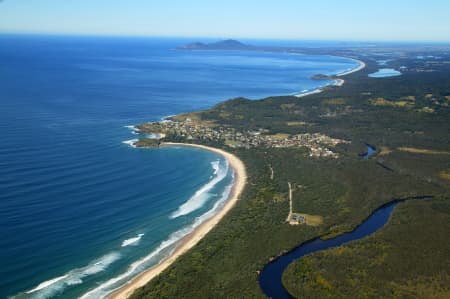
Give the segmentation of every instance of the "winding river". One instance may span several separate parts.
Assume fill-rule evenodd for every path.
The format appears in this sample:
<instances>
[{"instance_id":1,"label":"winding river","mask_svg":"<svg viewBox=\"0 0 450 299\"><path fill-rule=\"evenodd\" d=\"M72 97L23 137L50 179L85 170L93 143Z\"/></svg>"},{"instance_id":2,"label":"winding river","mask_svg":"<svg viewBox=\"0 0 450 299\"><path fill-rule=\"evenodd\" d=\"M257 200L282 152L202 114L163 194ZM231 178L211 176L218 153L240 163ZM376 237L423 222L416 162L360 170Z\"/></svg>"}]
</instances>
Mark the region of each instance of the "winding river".
<instances>
[{"instance_id":1,"label":"winding river","mask_svg":"<svg viewBox=\"0 0 450 299\"><path fill-rule=\"evenodd\" d=\"M380 207L376 210L361 224L352 231L327 240L323 240L319 237L306 242L274 260L265 266L259 277L259 283L262 290L267 297L277 299L293 298L284 287L282 283L282 275L289 264L305 255L335 247L342 245L348 242L358 240L374 233L384 226L388 221L393 210L398 203L408 200L415 199L431 199L431 196L421 196L417 197L412 197L404 199L397 199Z\"/></svg>"}]
</instances>

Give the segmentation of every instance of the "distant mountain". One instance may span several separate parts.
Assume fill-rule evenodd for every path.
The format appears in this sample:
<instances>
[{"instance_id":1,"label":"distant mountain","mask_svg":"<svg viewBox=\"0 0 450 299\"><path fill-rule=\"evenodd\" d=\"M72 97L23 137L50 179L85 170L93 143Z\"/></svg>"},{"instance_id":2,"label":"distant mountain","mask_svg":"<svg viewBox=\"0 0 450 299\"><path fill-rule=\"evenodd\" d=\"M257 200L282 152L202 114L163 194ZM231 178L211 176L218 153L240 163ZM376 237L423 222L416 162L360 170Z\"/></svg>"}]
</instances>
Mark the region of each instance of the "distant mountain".
<instances>
[{"instance_id":1,"label":"distant mountain","mask_svg":"<svg viewBox=\"0 0 450 299\"><path fill-rule=\"evenodd\" d=\"M192 43L179 47L178 48L178 49L185 50L251 50L256 48L252 45L248 45L232 39L227 39L229 40L224 40L212 43L206 43L196 42Z\"/></svg>"}]
</instances>

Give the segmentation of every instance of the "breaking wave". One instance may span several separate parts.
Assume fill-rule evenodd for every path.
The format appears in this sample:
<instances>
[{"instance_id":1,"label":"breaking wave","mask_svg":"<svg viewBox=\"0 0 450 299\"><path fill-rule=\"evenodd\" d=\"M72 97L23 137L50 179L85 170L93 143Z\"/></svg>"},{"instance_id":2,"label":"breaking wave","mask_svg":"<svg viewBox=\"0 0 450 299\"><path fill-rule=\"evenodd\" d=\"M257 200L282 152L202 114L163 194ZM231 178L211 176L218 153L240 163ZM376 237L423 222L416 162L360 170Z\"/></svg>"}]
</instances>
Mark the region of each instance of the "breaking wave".
<instances>
[{"instance_id":1,"label":"breaking wave","mask_svg":"<svg viewBox=\"0 0 450 299\"><path fill-rule=\"evenodd\" d=\"M211 180L196 191L194 195L187 201L178 208L175 212L170 215L170 218L175 218L189 214L194 211L202 207L210 197L211 194L209 192L220 182L225 178L228 172L228 161L225 160L225 166L221 168L220 161L210 162L214 172Z\"/></svg>"},{"instance_id":2,"label":"breaking wave","mask_svg":"<svg viewBox=\"0 0 450 299\"><path fill-rule=\"evenodd\" d=\"M43 299L52 297L60 293L69 286L81 284L83 283L83 278L105 271L109 266L120 258L119 252L112 252L92 262L84 267L71 270L64 275L42 282L30 290L12 297L17 299L22 298Z\"/></svg>"},{"instance_id":3,"label":"breaking wave","mask_svg":"<svg viewBox=\"0 0 450 299\"><path fill-rule=\"evenodd\" d=\"M139 140L137 139L132 139L130 140L122 141L123 144L126 144L134 148L136 148L135 143Z\"/></svg>"},{"instance_id":4,"label":"breaking wave","mask_svg":"<svg viewBox=\"0 0 450 299\"><path fill-rule=\"evenodd\" d=\"M132 134L136 135L140 134L138 132L138 128L136 126L132 125L128 125L124 126L124 127L130 130Z\"/></svg>"},{"instance_id":5,"label":"breaking wave","mask_svg":"<svg viewBox=\"0 0 450 299\"><path fill-rule=\"evenodd\" d=\"M135 237L127 239L123 241L121 247L124 247L132 245L137 245L144 234L142 233L140 234L139 234Z\"/></svg>"},{"instance_id":6,"label":"breaking wave","mask_svg":"<svg viewBox=\"0 0 450 299\"><path fill-rule=\"evenodd\" d=\"M131 264L125 272L103 283L80 297L80 299L95 299L104 298L112 292L117 289L131 279L133 276L145 271L152 262L155 263L172 254L179 242L186 236L192 232L205 221L212 217L225 203L229 197L234 183L234 171L232 174L232 181L230 185L226 186L219 199L215 203L212 208L200 216L195 218L191 224L173 233L165 240L153 251L148 255L137 261Z\"/></svg>"}]
</instances>

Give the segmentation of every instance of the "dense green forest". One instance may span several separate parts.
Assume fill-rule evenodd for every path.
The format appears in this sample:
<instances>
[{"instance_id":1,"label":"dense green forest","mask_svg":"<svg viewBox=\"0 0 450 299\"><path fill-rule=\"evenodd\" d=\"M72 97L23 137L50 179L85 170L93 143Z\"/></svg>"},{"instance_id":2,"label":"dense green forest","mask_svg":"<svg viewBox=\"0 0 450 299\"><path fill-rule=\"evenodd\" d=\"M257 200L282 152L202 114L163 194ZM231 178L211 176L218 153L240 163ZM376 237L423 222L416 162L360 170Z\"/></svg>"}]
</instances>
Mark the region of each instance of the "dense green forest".
<instances>
[{"instance_id":1,"label":"dense green forest","mask_svg":"<svg viewBox=\"0 0 450 299\"><path fill-rule=\"evenodd\" d=\"M310 255L291 264L284 274L283 283L292 295L298 298L347 298L350 293L355 298L421 298L425 299L436 298L450 298L450 247L447 243L450 229L450 200L436 199L431 201L410 201L399 205L394 212L389 224L371 237L332 249Z\"/></svg>"},{"instance_id":2,"label":"dense green forest","mask_svg":"<svg viewBox=\"0 0 450 299\"><path fill-rule=\"evenodd\" d=\"M339 144L333 150L339 153L339 158L310 158L308 149L302 147L286 148L231 148L222 143L205 140L188 140L224 148L240 157L247 167L248 183L240 200L230 213L196 246L146 286L136 291L131 298L264 298L258 284L258 273L270 259L316 236L328 237L351 230L365 219L378 207L397 198L428 195L439 199L432 202L403 204L383 233L389 232L390 238L385 239L386 262L396 256L400 250L406 250L406 239L413 239L414 250L409 251L405 265L416 264L420 267L400 268L409 270L406 282L400 280L401 271L390 271L391 280L399 283L391 290L399 293L404 283L418 282L418 292L443 284L450 285L448 272L438 281L425 277L422 271L430 257L430 265L435 265L439 259L448 264L450 243L438 236L449 236L448 200L450 191L450 53L438 48L419 49L415 48L386 49L374 48L370 49L307 50L312 53L343 55L363 60L368 66L363 70L344 77L345 85L328 87L321 93L300 98L292 96L274 97L253 101L241 98L222 102L209 110L181 115L176 119L190 118L206 122L214 126L227 126L242 130L262 130L267 134L280 134L320 133L352 142L347 144ZM285 221L289 211L288 194L288 181L294 185L294 212L323 216L323 224L316 227L303 225L291 226ZM300 282L311 283L302 273L305 265L295 263L284 278L290 291L297 295L309 296L299 291ZM377 59L393 58L388 67L402 68L403 75L389 78L371 78L366 75L378 70ZM327 263L327 279L333 287L338 272L343 279L354 273L341 269L335 273L340 261L331 258ZM373 252L366 244L351 271L358 271L357 265L369 264L371 255L379 254L376 241ZM377 148L377 153L366 160L359 155L365 151L367 142ZM317 259L311 257L308 272L312 277L319 276ZM383 280L371 283L361 280L363 293L379 287ZM438 57L430 60L416 59L421 52ZM422 253L431 248L441 248L439 255ZM425 239L439 223L435 238ZM164 141L188 141L167 135ZM402 221L402 228L390 229L394 222ZM429 216L426 221L420 218L420 208ZM395 234L405 234L394 244ZM418 223L429 224L426 228L418 229ZM347 285L335 292L345 293ZM372 271L384 272L382 267ZM412 220L410 226L404 219ZM311 291L318 286L311 284Z\"/></svg>"}]
</instances>

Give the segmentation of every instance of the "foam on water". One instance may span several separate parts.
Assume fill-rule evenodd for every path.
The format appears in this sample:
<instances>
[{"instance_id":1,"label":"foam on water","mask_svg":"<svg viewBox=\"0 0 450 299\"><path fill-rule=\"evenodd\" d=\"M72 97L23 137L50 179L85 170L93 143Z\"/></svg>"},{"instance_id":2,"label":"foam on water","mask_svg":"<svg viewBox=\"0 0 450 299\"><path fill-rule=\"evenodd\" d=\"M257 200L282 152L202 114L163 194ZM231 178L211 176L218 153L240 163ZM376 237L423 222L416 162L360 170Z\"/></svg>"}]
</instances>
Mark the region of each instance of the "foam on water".
<instances>
[{"instance_id":1,"label":"foam on water","mask_svg":"<svg viewBox=\"0 0 450 299\"><path fill-rule=\"evenodd\" d=\"M77 285L83 283L83 278L105 271L109 266L120 258L120 254L116 252L112 252L92 262L84 267L71 270L64 275L43 282L34 288L21 294L11 297L14 298L27 298L40 299L52 297L60 293L69 286Z\"/></svg>"},{"instance_id":2,"label":"foam on water","mask_svg":"<svg viewBox=\"0 0 450 299\"><path fill-rule=\"evenodd\" d=\"M211 165L214 171L213 175L217 175L218 172L220 168L220 161L214 161L210 163L212 164Z\"/></svg>"},{"instance_id":3,"label":"foam on water","mask_svg":"<svg viewBox=\"0 0 450 299\"><path fill-rule=\"evenodd\" d=\"M45 288L67 277L68 276L67 274L65 275L48 280L41 283L36 287L31 290L25 292L26 294L30 294Z\"/></svg>"},{"instance_id":4,"label":"foam on water","mask_svg":"<svg viewBox=\"0 0 450 299\"><path fill-rule=\"evenodd\" d=\"M139 135L139 131L137 127L133 125L127 125L123 127L126 128L130 130L133 135Z\"/></svg>"},{"instance_id":5,"label":"foam on water","mask_svg":"<svg viewBox=\"0 0 450 299\"><path fill-rule=\"evenodd\" d=\"M139 140L137 139L130 139L132 140L128 140L121 142L124 144L126 144L134 148L136 148L135 143Z\"/></svg>"},{"instance_id":6,"label":"foam on water","mask_svg":"<svg viewBox=\"0 0 450 299\"><path fill-rule=\"evenodd\" d=\"M26 297L75 297L126 271L131 264L145 256L161 244L164 249L136 270L150 267L175 246L167 237L193 221L214 205L228 183L228 177L206 192L206 202L196 211L173 220L169 217L202 186L219 176L222 170L212 171L209 159L201 158L201 152L191 156L181 151L137 151L127 150L142 133L133 126L124 126L158 119L165 115L205 109L217 104L218 100L241 96L255 99L277 94L287 94L302 90L313 90L323 83L309 79L314 74L330 74L339 69L347 69L355 63L342 58L300 55L296 57L279 53L190 53L169 50L186 42L182 40L102 39L87 39L63 37L16 37L6 37L8 46L0 48L0 57L16 57L2 60L3 80L8 88L2 91L0 130L8 141L0 146L0 171L7 184L0 184L0 209L2 213L0 230L5 246L0 246L3 274L8 279L0 279L0 298L19 293ZM98 258L115 251L124 256L102 272ZM142 240L121 248L122 241L136 236L145 231ZM150 248L141 245L151 236L156 236L156 245ZM91 63L91 71L78 66ZM33 44L40 51L26 51ZM40 84L26 84L37 77ZM137 232L129 236L123 236L124 231ZM25 117L23 111L24 105L30 113ZM235 81L237 73L244 80ZM184 235L190 227L178 233ZM32 294L24 292L38 288ZM27 140L34 140L31 148ZM96 221L107 217L110 221ZM138 226L144 231L134 231Z\"/></svg>"},{"instance_id":7,"label":"foam on water","mask_svg":"<svg viewBox=\"0 0 450 299\"><path fill-rule=\"evenodd\" d=\"M215 161L210 163L214 171L212 179L195 192L195 194L187 201L178 208L175 212L170 215L170 218L175 218L189 214L198 209L202 207L210 197L210 193L209 192L212 188L226 177L228 170L228 161L225 162L225 167L220 168L220 161Z\"/></svg>"},{"instance_id":8,"label":"foam on water","mask_svg":"<svg viewBox=\"0 0 450 299\"><path fill-rule=\"evenodd\" d=\"M132 245L137 245L144 234L142 233L140 234L138 234L138 236L124 240L122 243L121 247L124 247Z\"/></svg>"},{"instance_id":9,"label":"foam on water","mask_svg":"<svg viewBox=\"0 0 450 299\"><path fill-rule=\"evenodd\" d=\"M186 236L194 231L199 226L214 215L224 204L229 197L234 183L234 171L232 174L232 181L229 185L225 187L219 199L215 203L212 208L205 213L198 217L196 217L192 223L173 233L165 240L153 251L148 255L130 265L127 271L105 282L81 296L80 299L95 299L104 298L112 292L118 289L132 277L145 270L147 265L158 260L161 260L168 255L172 254L179 242Z\"/></svg>"}]
</instances>

